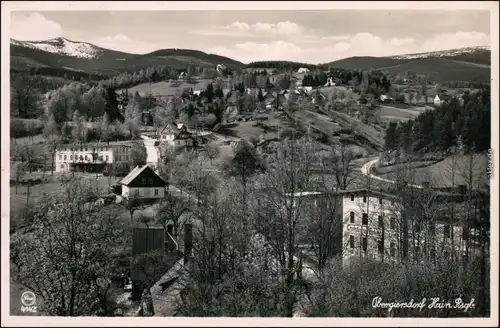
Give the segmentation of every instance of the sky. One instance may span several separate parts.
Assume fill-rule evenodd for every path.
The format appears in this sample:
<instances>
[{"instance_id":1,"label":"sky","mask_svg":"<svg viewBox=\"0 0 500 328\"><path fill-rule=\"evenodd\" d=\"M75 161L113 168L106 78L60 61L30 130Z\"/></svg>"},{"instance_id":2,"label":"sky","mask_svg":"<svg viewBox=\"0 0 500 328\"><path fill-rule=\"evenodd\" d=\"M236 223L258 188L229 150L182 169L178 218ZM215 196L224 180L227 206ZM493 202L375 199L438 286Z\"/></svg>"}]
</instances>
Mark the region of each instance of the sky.
<instances>
[{"instance_id":1,"label":"sky","mask_svg":"<svg viewBox=\"0 0 500 328\"><path fill-rule=\"evenodd\" d=\"M318 10L262 11L241 10L237 11L52 11L11 12L10 37L19 40L45 40L58 37L64 37L74 41L84 41L109 49L142 54L165 48L177 48L194 49L229 57L246 63L261 60L287 60L317 64L354 56L384 56L442 50L473 46L490 46L490 15L488 11L472 10L441 11L437 10Z\"/></svg>"}]
</instances>

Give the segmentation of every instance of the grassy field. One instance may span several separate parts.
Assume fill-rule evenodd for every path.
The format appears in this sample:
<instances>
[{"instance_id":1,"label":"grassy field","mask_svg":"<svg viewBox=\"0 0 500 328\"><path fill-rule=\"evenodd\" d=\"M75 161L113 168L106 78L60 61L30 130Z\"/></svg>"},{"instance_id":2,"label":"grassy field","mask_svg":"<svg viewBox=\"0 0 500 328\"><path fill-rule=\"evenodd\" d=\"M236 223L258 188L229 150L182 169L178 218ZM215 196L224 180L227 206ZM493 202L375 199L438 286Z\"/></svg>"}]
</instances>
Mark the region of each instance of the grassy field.
<instances>
[{"instance_id":1,"label":"grassy field","mask_svg":"<svg viewBox=\"0 0 500 328\"><path fill-rule=\"evenodd\" d=\"M52 177L49 173L46 173L47 182L30 187L30 196L29 203L32 204L36 203L37 199L44 193L52 193L61 190L60 182L56 180L58 175L56 172ZM27 186L18 186L18 194L15 193L15 186L10 186L10 213L16 213L24 208L27 203ZM97 183L98 186L104 193L109 186L109 178L100 176L96 181L95 175L89 174L83 177L93 183ZM36 178L41 177L41 173L34 173L31 177ZM111 178L111 185L119 179ZM11 224L15 224L15 222L11 222Z\"/></svg>"},{"instance_id":2,"label":"grassy field","mask_svg":"<svg viewBox=\"0 0 500 328\"><path fill-rule=\"evenodd\" d=\"M384 119L396 121L401 121L408 120L414 118L422 113L427 109L434 109L431 107L420 107L416 106L405 108L398 108L393 106L385 105L380 105L379 112L380 118L384 120Z\"/></svg>"},{"instance_id":3,"label":"grassy field","mask_svg":"<svg viewBox=\"0 0 500 328\"><path fill-rule=\"evenodd\" d=\"M136 91L142 96L149 92L154 95L165 96L169 96L174 95L178 92L182 92L183 88L205 89L208 84L213 81L209 79L199 79L196 84L189 84L184 81L179 80L179 86L177 83L173 84L171 82L163 81L155 83L146 83L140 84L129 89L128 88L128 92L134 94Z\"/></svg>"},{"instance_id":4,"label":"grassy field","mask_svg":"<svg viewBox=\"0 0 500 328\"><path fill-rule=\"evenodd\" d=\"M410 164L414 167L415 181L416 184L421 184L424 182L429 182L431 186L439 188L450 187L454 184L456 186L462 184L467 184L470 159L466 156L459 156L454 159L452 157L448 157L443 160L429 166L423 167L417 167L424 163L416 163ZM475 187L481 186L488 182L487 171L488 159L486 155L482 154L477 154L472 161L472 179ZM384 178L394 180L397 176L397 165L391 165L377 170L377 175ZM453 174L453 166L455 166L455 174Z\"/></svg>"}]
</instances>

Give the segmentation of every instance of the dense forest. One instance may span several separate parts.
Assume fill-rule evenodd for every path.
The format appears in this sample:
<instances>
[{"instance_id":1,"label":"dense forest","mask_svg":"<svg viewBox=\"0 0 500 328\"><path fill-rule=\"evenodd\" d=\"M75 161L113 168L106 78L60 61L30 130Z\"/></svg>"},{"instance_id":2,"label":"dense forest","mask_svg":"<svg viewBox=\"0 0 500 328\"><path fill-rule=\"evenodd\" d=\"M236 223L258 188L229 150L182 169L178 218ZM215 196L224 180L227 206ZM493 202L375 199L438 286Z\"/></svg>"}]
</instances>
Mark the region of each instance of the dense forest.
<instances>
[{"instance_id":1,"label":"dense forest","mask_svg":"<svg viewBox=\"0 0 500 328\"><path fill-rule=\"evenodd\" d=\"M297 70L300 68L307 68L310 70L314 70L318 67L315 65L305 63L286 61L256 61L250 63L245 66L248 68L265 68L282 70L285 69L290 69Z\"/></svg>"},{"instance_id":2,"label":"dense forest","mask_svg":"<svg viewBox=\"0 0 500 328\"><path fill-rule=\"evenodd\" d=\"M481 152L490 148L490 124L491 120L490 115L491 109L490 91L488 87L483 87L476 92L464 92L462 105L458 99L453 98L449 103L445 103L435 110L428 110L409 122L392 123L387 127L385 145L387 149L402 149L406 152L416 152L439 151L447 152L454 147L459 147L466 151Z\"/></svg>"}]
</instances>

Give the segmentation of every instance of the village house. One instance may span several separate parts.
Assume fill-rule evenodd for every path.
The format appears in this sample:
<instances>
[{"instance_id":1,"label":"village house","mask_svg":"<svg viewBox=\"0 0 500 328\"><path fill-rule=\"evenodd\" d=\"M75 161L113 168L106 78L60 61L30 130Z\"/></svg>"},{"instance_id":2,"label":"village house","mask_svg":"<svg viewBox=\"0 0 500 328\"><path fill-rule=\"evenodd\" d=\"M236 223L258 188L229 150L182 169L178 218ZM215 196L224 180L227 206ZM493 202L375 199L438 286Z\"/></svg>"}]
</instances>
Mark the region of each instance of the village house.
<instances>
[{"instance_id":1,"label":"village house","mask_svg":"<svg viewBox=\"0 0 500 328\"><path fill-rule=\"evenodd\" d=\"M380 95L380 101L384 103L393 102L394 100L391 96L385 95Z\"/></svg>"},{"instance_id":2,"label":"village house","mask_svg":"<svg viewBox=\"0 0 500 328\"><path fill-rule=\"evenodd\" d=\"M335 83L333 78L332 77L328 77L327 80L327 81L324 86L327 87L335 86Z\"/></svg>"},{"instance_id":3,"label":"village house","mask_svg":"<svg viewBox=\"0 0 500 328\"><path fill-rule=\"evenodd\" d=\"M72 172L76 171L85 172L102 172L107 170L116 172L120 171L124 171L128 172L129 168L130 155L133 142L127 140L126 142L94 143L70 144L66 144L62 145L56 150L54 163L56 172Z\"/></svg>"},{"instance_id":4,"label":"village house","mask_svg":"<svg viewBox=\"0 0 500 328\"><path fill-rule=\"evenodd\" d=\"M226 65L222 64L218 64L216 67L216 71L220 73L221 73L227 69Z\"/></svg>"},{"instance_id":5,"label":"village house","mask_svg":"<svg viewBox=\"0 0 500 328\"><path fill-rule=\"evenodd\" d=\"M160 142L164 142L176 149L182 148L184 147L186 151L191 150L195 145L195 139L192 133L188 131L187 127L183 124L169 123L162 129L159 135Z\"/></svg>"},{"instance_id":6,"label":"village house","mask_svg":"<svg viewBox=\"0 0 500 328\"><path fill-rule=\"evenodd\" d=\"M146 165L136 167L118 183L122 186L122 195L124 198L128 198L132 197L140 199L160 199L165 197L165 188L167 184L150 166Z\"/></svg>"},{"instance_id":7,"label":"village house","mask_svg":"<svg viewBox=\"0 0 500 328\"><path fill-rule=\"evenodd\" d=\"M306 86L302 88L302 90L305 94L310 95L312 93L313 89L313 87L311 86Z\"/></svg>"},{"instance_id":8,"label":"village house","mask_svg":"<svg viewBox=\"0 0 500 328\"><path fill-rule=\"evenodd\" d=\"M448 101L452 98L450 96L443 93L439 93L434 97L434 101L433 102L435 106L439 106L446 102L450 102Z\"/></svg>"},{"instance_id":9,"label":"village house","mask_svg":"<svg viewBox=\"0 0 500 328\"><path fill-rule=\"evenodd\" d=\"M307 68L304 68L302 67L298 69L297 73L307 73L311 71Z\"/></svg>"}]
</instances>

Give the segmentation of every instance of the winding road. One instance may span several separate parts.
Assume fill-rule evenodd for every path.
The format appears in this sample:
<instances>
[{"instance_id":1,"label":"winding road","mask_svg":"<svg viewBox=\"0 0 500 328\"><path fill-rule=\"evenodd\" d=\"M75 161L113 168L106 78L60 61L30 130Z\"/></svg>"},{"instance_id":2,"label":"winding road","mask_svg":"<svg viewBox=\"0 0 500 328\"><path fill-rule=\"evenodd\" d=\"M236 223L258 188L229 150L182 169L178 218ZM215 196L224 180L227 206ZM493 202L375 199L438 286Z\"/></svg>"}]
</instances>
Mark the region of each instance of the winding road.
<instances>
[{"instance_id":1,"label":"winding road","mask_svg":"<svg viewBox=\"0 0 500 328\"><path fill-rule=\"evenodd\" d=\"M147 153L147 164L156 167L158 164L159 158L159 154L158 150L155 146L156 139L153 139L147 136L140 136L143 140Z\"/></svg>"},{"instance_id":2,"label":"winding road","mask_svg":"<svg viewBox=\"0 0 500 328\"><path fill-rule=\"evenodd\" d=\"M392 180L391 180L377 176L371 173L371 169L380 159L378 156L377 158L370 161L364 164L361 169L362 174L374 179L377 180L394 184L396 184L396 181ZM419 185L417 185L409 184L409 186L420 189L423 189L423 186Z\"/></svg>"}]
</instances>

